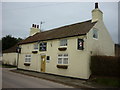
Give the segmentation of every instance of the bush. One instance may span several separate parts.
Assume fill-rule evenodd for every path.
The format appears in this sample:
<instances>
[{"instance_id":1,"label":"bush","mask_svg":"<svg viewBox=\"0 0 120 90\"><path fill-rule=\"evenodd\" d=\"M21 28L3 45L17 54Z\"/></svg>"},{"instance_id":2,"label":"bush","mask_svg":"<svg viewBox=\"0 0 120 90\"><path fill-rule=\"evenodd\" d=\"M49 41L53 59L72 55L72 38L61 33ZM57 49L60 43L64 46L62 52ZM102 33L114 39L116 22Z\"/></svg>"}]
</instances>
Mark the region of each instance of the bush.
<instances>
[{"instance_id":1,"label":"bush","mask_svg":"<svg viewBox=\"0 0 120 90\"><path fill-rule=\"evenodd\" d=\"M103 76L115 76L119 77L120 75L120 69L119 71L120 67L120 57L112 56L91 56L91 62L90 67L92 75Z\"/></svg>"}]
</instances>

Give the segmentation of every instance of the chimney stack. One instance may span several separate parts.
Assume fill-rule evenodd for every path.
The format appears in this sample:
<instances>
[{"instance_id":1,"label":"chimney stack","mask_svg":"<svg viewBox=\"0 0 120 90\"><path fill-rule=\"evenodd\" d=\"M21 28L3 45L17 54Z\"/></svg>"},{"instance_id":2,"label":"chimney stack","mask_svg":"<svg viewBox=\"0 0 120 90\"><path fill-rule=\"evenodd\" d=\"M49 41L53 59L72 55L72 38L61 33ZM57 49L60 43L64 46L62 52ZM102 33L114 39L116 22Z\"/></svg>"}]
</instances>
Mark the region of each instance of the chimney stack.
<instances>
[{"instance_id":1,"label":"chimney stack","mask_svg":"<svg viewBox=\"0 0 120 90\"><path fill-rule=\"evenodd\" d=\"M37 25L38 30L39 29L39 25Z\"/></svg>"},{"instance_id":2,"label":"chimney stack","mask_svg":"<svg viewBox=\"0 0 120 90\"><path fill-rule=\"evenodd\" d=\"M32 27L34 27L34 24L32 24Z\"/></svg>"},{"instance_id":3,"label":"chimney stack","mask_svg":"<svg viewBox=\"0 0 120 90\"><path fill-rule=\"evenodd\" d=\"M32 23L32 27L30 29L30 36L32 36L37 33L40 32L39 25L33 24Z\"/></svg>"},{"instance_id":4,"label":"chimney stack","mask_svg":"<svg viewBox=\"0 0 120 90\"><path fill-rule=\"evenodd\" d=\"M95 9L92 10L92 22L94 22L98 21L103 20L103 13L98 7L98 3L95 3Z\"/></svg>"},{"instance_id":5,"label":"chimney stack","mask_svg":"<svg viewBox=\"0 0 120 90\"><path fill-rule=\"evenodd\" d=\"M36 24L35 23L34 28L36 28Z\"/></svg>"},{"instance_id":6,"label":"chimney stack","mask_svg":"<svg viewBox=\"0 0 120 90\"><path fill-rule=\"evenodd\" d=\"M98 3L95 3L95 9L98 8Z\"/></svg>"}]
</instances>

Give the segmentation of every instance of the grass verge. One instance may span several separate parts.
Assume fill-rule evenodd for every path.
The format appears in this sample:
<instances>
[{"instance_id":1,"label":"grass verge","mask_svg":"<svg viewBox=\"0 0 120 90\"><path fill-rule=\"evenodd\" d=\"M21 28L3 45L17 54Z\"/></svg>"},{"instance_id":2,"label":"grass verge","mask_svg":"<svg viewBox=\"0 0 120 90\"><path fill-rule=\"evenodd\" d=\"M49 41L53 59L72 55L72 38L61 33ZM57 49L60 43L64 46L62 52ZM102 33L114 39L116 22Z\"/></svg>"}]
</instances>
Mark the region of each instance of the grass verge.
<instances>
[{"instance_id":1,"label":"grass verge","mask_svg":"<svg viewBox=\"0 0 120 90\"><path fill-rule=\"evenodd\" d=\"M2 68L16 68L16 66L4 64L2 64Z\"/></svg>"},{"instance_id":2,"label":"grass verge","mask_svg":"<svg viewBox=\"0 0 120 90\"><path fill-rule=\"evenodd\" d=\"M90 82L92 82L94 84L106 86L111 87L120 87L120 78L116 77L95 77L91 79Z\"/></svg>"}]
</instances>

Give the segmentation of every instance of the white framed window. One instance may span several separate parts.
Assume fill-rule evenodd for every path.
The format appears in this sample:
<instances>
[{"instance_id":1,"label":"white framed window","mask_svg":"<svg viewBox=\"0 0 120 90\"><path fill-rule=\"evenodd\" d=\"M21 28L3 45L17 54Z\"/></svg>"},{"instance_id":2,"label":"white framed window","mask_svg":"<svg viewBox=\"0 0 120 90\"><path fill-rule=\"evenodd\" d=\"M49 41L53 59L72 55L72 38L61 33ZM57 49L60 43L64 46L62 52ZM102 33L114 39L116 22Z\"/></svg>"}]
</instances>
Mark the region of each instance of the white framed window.
<instances>
[{"instance_id":1,"label":"white framed window","mask_svg":"<svg viewBox=\"0 0 120 90\"><path fill-rule=\"evenodd\" d=\"M68 54L58 54L58 64L68 64Z\"/></svg>"},{"instance_id":2,"label":"white framed window","mask_svg":"<svg viewBox=\"0 0 120 90\"><path fill-rule=\"evenodd\" d=\"M38 43L34 44L34 49L37 50L38 48L38 44L36 44Z\"/></svg>"},{"instance_id":3,"label":"white framed window","mask_svg":"<svg viewBox=\"0 0 120 90\"><path fill-rule=\"evenodd\" d=\"M94 39L98 39L98 30L97 29L93 29L93 37Z\"/></svg>"},{"instance_id":4,"label":"white framed window","mask_svg":"<svg viewBox=\"0 0 120 90\"><path fill-rule=\"evenodd\" d=\"M31 55L25 55L25 62L31 62Z\"/></svg>"},{"instance_id":5,"label":"white framed window","mask_svg":"<svg viewBox=\"0 0 120 90\"><path fill-rule=\"evenodd\" d=\"M61 39L60 42L60 46L67 46L67 39Z\"/></svg>"}]
</instances>

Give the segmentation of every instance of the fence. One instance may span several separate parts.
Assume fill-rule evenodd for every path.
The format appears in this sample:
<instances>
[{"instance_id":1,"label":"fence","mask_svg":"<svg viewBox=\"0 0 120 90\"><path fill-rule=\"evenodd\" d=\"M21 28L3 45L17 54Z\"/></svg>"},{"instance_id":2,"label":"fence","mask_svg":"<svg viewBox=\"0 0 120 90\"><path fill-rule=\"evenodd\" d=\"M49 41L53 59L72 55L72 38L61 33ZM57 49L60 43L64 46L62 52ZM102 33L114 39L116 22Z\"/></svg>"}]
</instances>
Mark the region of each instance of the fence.
<instances>
[{"instance_id":1,"label":"fence","mask_svg":"<svg viewBox=\"0 0 120 90\"><path fill-rule=\"evenodd\" d=\"M120 56L91 56L91 60L90 67L92 75L103 76L115 76L119 77L120 75Z\"/></svg>"}]
</instances>

